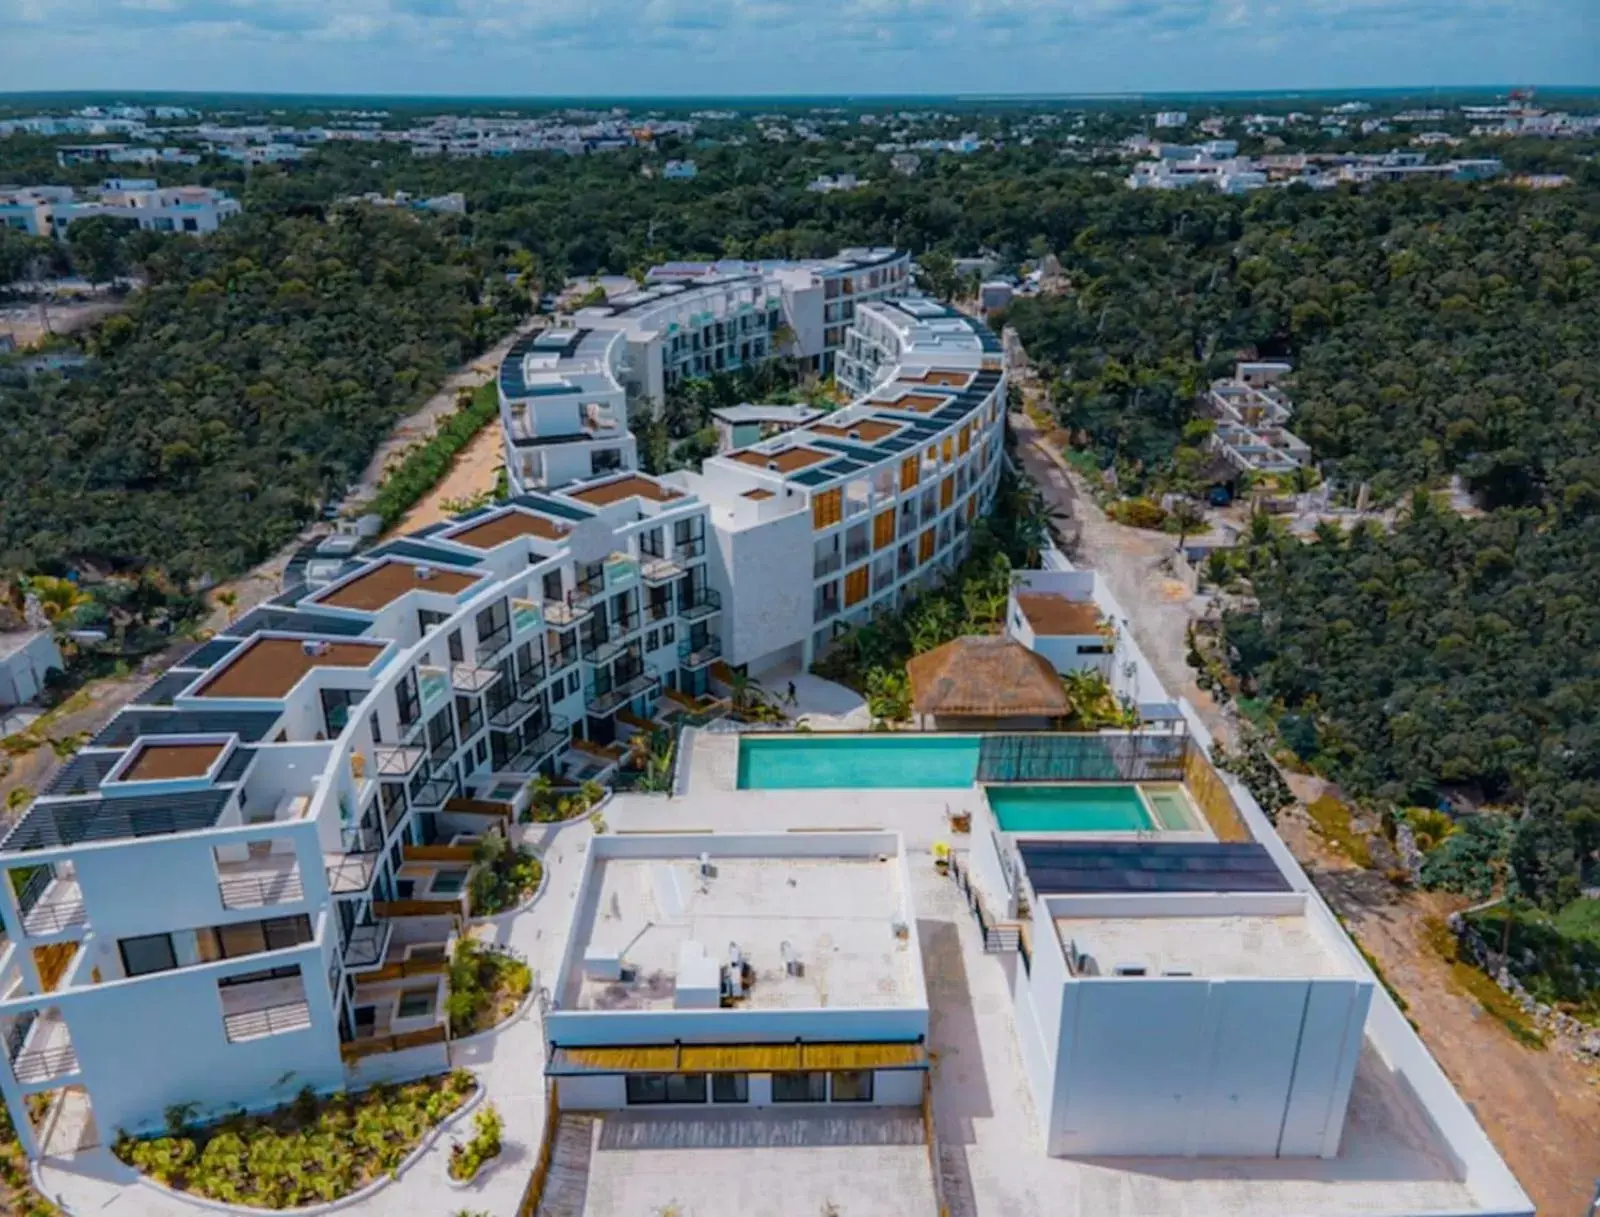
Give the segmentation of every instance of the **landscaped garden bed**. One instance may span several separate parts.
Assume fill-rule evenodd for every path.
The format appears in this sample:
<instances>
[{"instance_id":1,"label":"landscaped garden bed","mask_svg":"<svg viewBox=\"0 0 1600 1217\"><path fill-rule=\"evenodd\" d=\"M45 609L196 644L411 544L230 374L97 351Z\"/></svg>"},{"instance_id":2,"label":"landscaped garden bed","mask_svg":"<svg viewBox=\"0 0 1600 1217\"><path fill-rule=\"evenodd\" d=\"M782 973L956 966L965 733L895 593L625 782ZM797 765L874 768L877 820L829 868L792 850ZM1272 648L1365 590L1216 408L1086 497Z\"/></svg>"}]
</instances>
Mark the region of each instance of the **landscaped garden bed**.
<instances>
[{"instance_id":1,"label":"landscaped garden bed","mask_svg":"<svg viewBox=\"0 0 1600 1217\"><path fill-rule=\"evenodd\" d=\"M541 775L530 782L531 803L521 816L522 822L553 823L580 818L605 797L605 788L591 779L576 787L554 785L550 779Z\"/></svg>"},{"instance_id":2,"label":"landscaped garden bed","mask_svg":"<svg viewBox=\"0 0 1600 1217\"><path fill-rule=\"evenodd\" d=\"M467 1102L477 1083L469 1072L457 1071L400 1085L377 1085L363 1092L319 1097L308 1089L287 1106L259 1115L237 1114L212 1125L191 1125L192 1112L180 1106L168 1110L168 1134L150 1138L120 1137L113 1148L121 1160L166 1186L224 1203L276 1209L327 1203L351 1194L384 1175L395 1171L430 1131Z\"/></svg>"},{"instance_id":3,"label":"landscaped garden bed","mask_svg":"<svg viewBox=\"0 0 1600 1217\"><path fill-rule=\"evenodd\" d=\"M43 1198L33 1187L27 1160L4 1105L0 1103L0 1212L11 1217L59 1217L60 1210ZM33 1099L43 1096L30 1096L30 1106Z\"/></svg>"},{"instance_id":4,"label":"landscaped garden bed","mask_svg":"<svg viewBox=\"0 0 1600 1217\"><path fill-rule=\"evenodd\" d=\"M467 1141L453 1143L448 1171L450 1178L460 1184L470 1183L486 1165L502 1152L503 1121L493 1103L488 1103L473 1118L473 1134Z\"/></svg>"},{"instance_id":5,"label":"landscaped garden bed","mask_svg":"<svg viewBox=\"0 0 1600 1217\"><path fill-rule=\"evenodd\" d=\"M502 834L487 835L477 846L474 855L475 867L470 884L470 912L475 917L490 916L515 908L529 898L538 888L543 876L542 862L536 853L526 848L513 848Z\"/></svg>"},{"instance_id":6,"label":"landscaped garden bed","mask_svg":"<svg viewBox=\"0 0 1600 1217\"><path fill-rule=\"evenodd\" d=\"M457 1039L493 1028L511 1017L522 1005L532 987L532 971L526 962L506 948L467 938L458 944L450 966L450 992L447 1006L452 1037Z\"/></svg>"}]
</instances>

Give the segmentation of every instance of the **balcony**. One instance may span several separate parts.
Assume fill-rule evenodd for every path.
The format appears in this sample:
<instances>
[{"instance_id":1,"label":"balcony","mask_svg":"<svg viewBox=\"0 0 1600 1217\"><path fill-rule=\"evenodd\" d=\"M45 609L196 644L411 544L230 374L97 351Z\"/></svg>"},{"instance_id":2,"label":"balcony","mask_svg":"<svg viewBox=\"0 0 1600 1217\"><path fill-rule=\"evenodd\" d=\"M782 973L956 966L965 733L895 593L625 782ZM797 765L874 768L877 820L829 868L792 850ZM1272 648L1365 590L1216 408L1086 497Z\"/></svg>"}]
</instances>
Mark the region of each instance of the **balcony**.
<instances>
[{"instance_id":1,"label":"balcony","mask_svg":"<svg viewBox=\"0 0 1600 1217\"><path fill-rule=\"evenodd\" d=\"M13 1074L18 1083L35 1084L75 1074L79 1071L79 1063L65 1020L53 1009L40 1014L32 1012L19 1016L8 1038Z\"/></svg>"},{"instance_id":2,"label":"balcony","mask_svg":"<svg viewBox=\"0 0 1600 1217\"><path fill-rule=\"evenodd\" d=\"M715 635L709 635L703 638L689 638L680 643L678 649L681 666L692 670L704 667L721 657L722 651L720 638Z\"/></svg>"},{"instance_id":3,"label":"balcony","mask_svg":"<svg viewBox=\"0 0 1600 1217\"><path fill-rule=\"evenodd\" d=\"M703 619L720 611L722 606L719 593L709 589L701 589L694 596L679 599L678 616L687 622Z\"/></svg>"},{"instance_id":4,"label":"balcony","mask_svg":"<svg viewBox=\"0 0 1600 1217\"><path fill-rule=\"evenodd\" d=\"M264 981L250 984L220 987L225 1036L229 1042L236 1043L311 1028L311 1016L302 981L296 978Z\"/></svg>"},{"instance_id":5,"label":"balcony","mask_svg":"<svg viewBox=\"0 0 1600 1217\"><path fill-rule=\"evenodd\" d=\"M523 749L502 768L504 772L519 774L532 774L552 755L568 746L571 740L571 723L565 716L552 715L549 727L526 745Z\"/></svg>"},{"instance_id":6,"label":"balcony","mask_svg":"<svg viewBox=\"0 0 1600 1217\"><path fill-rule=\"evenodd\" d=\"M527 696L519 698L492 712L489 717L489 724L492 729L511 730L520 725L522 721L539 708L540 702L536 697Z\"/></svg>"},{"instance_id":7,"label":"balcony","mask_svg":"<svg viewBox=\"0 0 1600 1217\"><path fill-rule=\"evenodd\" d=\"M682 566L675 559L657 556L643 558L640 569L642 578L646 584L654 585L668 582L680 576L683 572Z\"/></svg>"},{"instance_id":8,"label":"balcony","mask_svg":"<svg viewBox=\"0 0 1600 1217\"><path fill-rule=\"evenodd\" d=\"M219 894L224 908L236 910L302 902L305 894L296 856L286 852L232 862L217 862Z\"/></svg>"},{"instance_id":9,"label":"balcony","mask_svg":"<svg viewBox=\"0 0 1600 1217\"><path fill-rule=\"evenodd\" d=\"M441 809L446 801L456 793L455 781L448 777L434 776L424 783L411 796L411 808L420 811L435 811Z\"/></svg>"},{"instance_id":10,"label":"balcony","mask_svg":"<svg viewBox=\"0 0 1600 1217\"><path fill-rule=\"evenodd\" d=\"M501 676L499 669L465 664L452 664L450 671L451 686L455 692L465 694L480 694Z\"/></svg>"},{"instance_id":11,"label":"balcony","mask_svg":"<svg viewBox=\"0 0 1600 1217\"><path fill-rule=\"evenodd\" d=\"M430 744L428 754L431 768L436 770L446 766L457 750L458 744L453 731L450 731L435 744Z\"/></svg>"},{"instance_id":12,"label":"balcony","mask_svg":"<svg viewBox=\"0 0 1600 1217\"><path fill-rule=\"evenodd\" d=\"M814 558L814 578L822 578L838 572L843 566L843 556L838 550L829 554Z\"/></svg>"},{"instance_id":13,"label":"balcony","mask_svg":"<svg viewBox=\"0 0 1600 1217\"><path fill-rule=\"evenodd\" d=\"M651 623L663 621L674 615L672 598L668 596L658 600L650 600L645 603L643 611L644 621Z\"/></svg>"},{"instance_id":14,"label":"balcony","mask_svg":"<svg viewBox=\"0 0 1600 1217\"><path fill-rule=\"evenodd\" d=\"M680 537L674 539L675 556L680 563L687 563L704 556L706 549L706 538L702 535L693 537Z\"/></svg>"},{"instance_id":15,"label":"balcony","mask_svg":"<svg viewBox=\"0 0 1600 1217\"><path fill-rule=\"evenodd\" d=\"M474 651L475 658L479 665L487 665L510 643L512 635L509 620L505 625L495 630L480 640Z\"/></svg>"},{"instance_id":16,"label":"balcony","mask_svg":"<svg viewBox=\"0 0 1600 1217\"><path fill-rule=\"evenodd\" d=\"M814 623L821 623L837 615L840 610L840 603L837 597L820 598L815 604L814 611Z\"/></svg>"},{"instance_id":17,"label":"balcony","mask_svg":"<svg viewBox=\"0 0 1600 1217\"><path fill-rule=\"evenodd\" d=\"M426 756L426 749L419 746L394 746L380 745L375 748L376 773L379 778L402 778L410 776L423 762Z\"/></svg>"},{"instance_id":18,"label":"balcony","mask_svg":"<svg viewBox=\"0 0 1600 1217\"><path fill-rule=\"evenodd\" d=\"M349 931L343 953L344 967L351 972L378 967L384 960L393 932L393 923L385 920L370 920L354 925Z\"/></svg>"},{"instance_id":19,"label":"balcony","mask_svg":"<svg viewBox=\"0 0 1600 1217\"><path fill-rule=\"evenodd\" d=\"M548 599L544 601L544 614L546 622L551 626L559 628L572 626L592 613L592 602L588 595L573 591L561 599Z\"/></svg>"},{"instance_id":20,"label":"balcony","mask_svg":"<svg viewBox=\"0 0 1600 1217\"><path fill-rule=\"evenodd\" d=\"M485 715L477 702L472 702L473 708L469 713L463 714L457 708L456 721L460 740L464 742L470 739L480 731L485 724Z\"/></svg>"},{"instance_id":21,"label":"balcony","mask_svg":"<svg viewBox=\"0 0 1600 1217\"><path fill-rule=\"evenodd\" d=\"M552 675L565 670L575 664L579 657L579 651L576 645L570 645L549 652L548 661L548 672Z\"/></svg>"},{"instance_id":22,"label":"balcony","mask_svg":"<svg viewBox=\"0 0 1600 1217\"><path fill-rule=\"evenodd\" d=\"M600 666L607 664L622 654L626 647L620 628L618 633L614 635L592 637L583 641L581 645L582 658L585 662Z\"/></svg>"},{"instance_id":23,"label":"balcony","mask_svg":"<svg viewBox=\"0 0 1600 1217\"><path fill-rule=\"evenodd\" d=\"M847 546L845 554L845 565L853 567L866 558L871 553L871 545L864 540L857 543L853 543Z\"/></svg>"},{"instance_id":24,"label":"balcony","mask_svg":"<svg viewBox=\"0 0 1600 1217\"><path fill-rule=\"evenodd\" d=\"M642 672L616 685L608 691L597 693L592 683L586 689L586 700L590 714L598 717L609 716L636 698L653 691L660 686L660 679L654 669L647 666Z\"/></svg>"},{"instance_id":25,"label":"balcony","mask_svg":"<svg viewBox=\"0 0 1600 1217\"><path fill-rule=\"evenodd\" d=\"M34 872L17 897L19 909L22 913L24 932L31 937L47 937L88 925L87 913L80 886L74 877L67 875L56 876L47 865Z\"/></svg>"}]
</instances>

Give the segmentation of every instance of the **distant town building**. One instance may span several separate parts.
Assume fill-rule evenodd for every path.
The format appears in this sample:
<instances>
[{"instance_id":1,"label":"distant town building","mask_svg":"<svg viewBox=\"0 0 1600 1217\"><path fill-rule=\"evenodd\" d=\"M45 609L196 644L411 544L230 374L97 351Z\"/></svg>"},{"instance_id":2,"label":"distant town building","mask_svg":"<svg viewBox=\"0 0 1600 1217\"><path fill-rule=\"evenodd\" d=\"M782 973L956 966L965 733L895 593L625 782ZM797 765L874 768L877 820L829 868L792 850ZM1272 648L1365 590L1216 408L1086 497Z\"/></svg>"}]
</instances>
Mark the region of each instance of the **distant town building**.
<instances>
[{"instance_id":1,"label":"distant town building","mask_svg":"<svg viewBox=\"0 0 1600 1217\"><path fill-rule=\"evenodd\" d=\"M56 155L58 166L69 167L86 164L179 164L192 165L200 163L199 153L188 152L176 147L149 147L114 144L64 145L57 148Z\"/></svg>"},{"instance_id":2,"label":"distant town building","mask_svg":"<svg viewBox=\"0 0 1600 1217\"><path fill-rule=\"evenodd\" d=\"M454 192L429 198L416 198L403 191L397 191L393 195L385 196L374 191L358 196L349 196L339 201L346 203L360 203L380 207L391 207L445 214L466 214L468 201L462 192Z\"/></svg>"},{"instance_id":3,"label":"distant town building","mask_svg":"<svg viewBox=\"0 0 1600 1217\"><path fill-rule=\"evenodd\" d=\"M696 178L698 172L696 164L693 160L668 160L662 171L663 178L670 180L691 180Z\"/></svg>"},{"instance_id":4,"label":"distant town building","mask_svg":"<svg viewBox=\"0 0 1600 1217\"><path fill-rule=\"evenodd\" d=\"M1188 124L1188 114L1184 111L1162 111L1156 113L1153 120L1154 126L1158 129L1182 128Z\"/></svg>"},{"instance_id":5,"label":"distant town building","mask_svg":"<svg viewBox=\"0 0 1600 1217\"><path fill-rule=\"evenodd\" d=\"M32 187L0 191L0 224L37 236L63 237L72 222L97 215L132 220L148 231L204 234L215 231L222 221L242 211L239 202L223 191L197 186L162 188L152 179L117 179L109 179L79 198L72 187Z\"/></svg>"},{"instance_id":6,"label":"distant town building","mask_svg":"<svg viewBox=\"0 0 1600 1217\"><path fill-rule=\"evenodd\" d=\"M869 184L864 180L860 179L853 173L841 173L837 175L820 175L807 184L807 191L815 193L828 193L853 190Z\"/></svg>"},{"instance_id":7,"label":"distant town building","mask_svg":"<svg viewBox=\"0 0 1600 1217\"><path fill-rule=\"evenodd\" d=\"M914 176L918 171L922 160L917 154L908 152L900 152L892 155L890 159L891 168L897 173L907 176Z\"/></svg>"}]
</instances>

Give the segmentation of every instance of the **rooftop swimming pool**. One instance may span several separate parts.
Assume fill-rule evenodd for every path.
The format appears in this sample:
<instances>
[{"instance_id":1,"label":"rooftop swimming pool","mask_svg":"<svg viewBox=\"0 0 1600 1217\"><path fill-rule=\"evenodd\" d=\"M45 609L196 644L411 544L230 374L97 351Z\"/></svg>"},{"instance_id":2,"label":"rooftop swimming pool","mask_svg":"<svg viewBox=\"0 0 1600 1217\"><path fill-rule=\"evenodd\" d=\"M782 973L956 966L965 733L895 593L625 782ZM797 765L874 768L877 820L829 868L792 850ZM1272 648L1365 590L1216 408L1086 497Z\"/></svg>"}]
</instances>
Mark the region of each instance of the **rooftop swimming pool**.
<instances>
[{"instance_id":1,"label":"rooftop swimming pool","mask_svg":"<svg viewBox=\"0 0 1600 1217\"><path fill-rule=\"evenodd\" d=\"M1099 783L1062 784L985 785L985 794L1001 831L1020 833L1179 831L1195 831L1200 822L1187 795L1178 784L1147 785Z\"/></svg>"},{"instance_id":2,"label":"rooftop swimming pool","mask_svg":"<svg viewBox=\"0 0 1600 1217\"><path fill-rule=\"evenodd\" d=\"M980 741L978 736L856 735L799 734L781 737L746 737L739 740L738 789L821 789L970 788L976 780Z\"/></svg>"}]
</instances>

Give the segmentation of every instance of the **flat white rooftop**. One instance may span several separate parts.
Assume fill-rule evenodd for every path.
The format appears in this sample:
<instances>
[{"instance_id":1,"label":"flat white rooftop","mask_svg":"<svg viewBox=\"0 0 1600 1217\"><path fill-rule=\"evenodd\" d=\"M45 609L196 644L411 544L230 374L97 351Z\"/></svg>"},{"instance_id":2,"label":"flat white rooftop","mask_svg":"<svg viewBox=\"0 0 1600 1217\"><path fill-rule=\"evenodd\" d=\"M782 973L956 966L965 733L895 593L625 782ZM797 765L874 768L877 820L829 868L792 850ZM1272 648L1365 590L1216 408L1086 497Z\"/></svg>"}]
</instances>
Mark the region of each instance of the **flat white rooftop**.
<instances>
[{"instance_id":1,"label":"flat white rooftop","mask_svg":"<svg viewBox=\"0 0 1600 1217\"><path fill-rule=\"evenodd\" d=\"M561 1006L568 1010L653 1010L674 1008L680 951L685 942L699 943L717 964L729 963L733 943L755 975L739 1008L760 1009L843 1007L881 1008L922 1004L910 953L916 950L914 934L896 932L906 921L900 858L893 856L714 857L712 876L703 876L695 858L597 858L592 866L590 907L578 909L570 974L564 978ZM621 955L624 967L621 980L587 975L584 959L596 953ZM786 942L799 962L798 974L789 973L782 948Z\"/></svg>"},{"instance_id":2,"label":"flat white rooftop","mask_svg":"<svg viewBox=\"0 0 1600 1217\"><path fill-rule=\"evenodd\" d=\"M1151 977L1175 970L1207 978L1282 978L1347 977L1360 975L1348 959L1320 937L1302 914L1282 915L1056 917L1055 923L1062 945L1072 944L1092 961L1086 973L1110 977L1122 965L1144 966Z\"/></svg>"}]
</instances>

